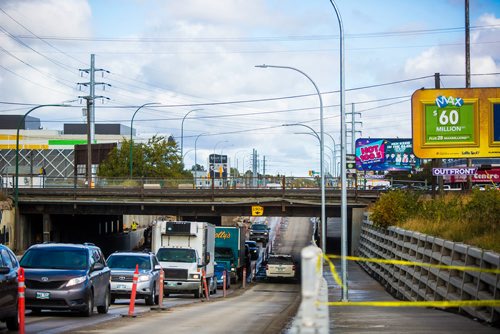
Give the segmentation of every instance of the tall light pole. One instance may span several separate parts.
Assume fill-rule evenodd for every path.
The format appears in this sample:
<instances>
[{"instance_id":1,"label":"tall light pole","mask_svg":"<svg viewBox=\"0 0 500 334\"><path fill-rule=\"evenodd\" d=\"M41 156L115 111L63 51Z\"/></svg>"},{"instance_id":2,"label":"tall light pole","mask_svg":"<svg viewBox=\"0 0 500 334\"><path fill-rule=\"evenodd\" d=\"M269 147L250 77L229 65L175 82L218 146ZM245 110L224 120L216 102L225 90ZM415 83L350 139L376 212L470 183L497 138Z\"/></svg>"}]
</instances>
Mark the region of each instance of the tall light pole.
<instances>
[{"instance_id":1,"label":"tall light pole","mask_svg":"<svg viewBox=\"0 0 500 334\"><path fill-rule=\"evenodd\" d=\"M337 17L339 26L340 54L340 105L341 127L341 164L340 168L341 174L341 258L342 280L343 284L342 289L342 301L348 301L348 287L347 264L347 197L346 162L346 128L345 111L344 62L344 33L342 19L334 0L330 0Z\"/></svg>"},{"instance_id":2,"label":"tall light pole","mask_svg":"<svg viewBox=\"0 0 500 334\"><path fill-rule=\"evenodd\" d=\"M316 84L307 74L300 70L296 68L287 66L279 66L267 65L258 65L255 67L266 68L274 68L289 69L300 73L306 77L313 85L317 93L319 99L320 107L320 158L321 180L321 223L322 221L321 230L321 247L324 254L326 250L326 221L325 198L325 190L324 155L324 138L323 115L323 103L322 99L321 94Z\"/></svg>"},{"instance_id":3,"label":"tall light pole","mask_svg":"<svg viewBox=\"0 0 500 334\"><path fill-rule=\"evenodd\" d=\"M131 180L133 176L133 122L136 115L138 111L144 107L152 105L157 105L161 103L152 102L150 103L146 103L138 107L134 113L131 119L130 130L130 139L129 160L129 173Z\"/></svg>"},{"instance_id":4,"label":"tall light pole","mask_svg":"<svg viewBox=\"0 0 500 334\"><path fill-rule=\"evenodd\" d=\"M335 140L332 135L327 132L325 132L326 135L330 137L330 138L333 142L333 150L335 153L332 154L334 154L333 159L334 157L334 165L335 165L334 167L336 167L336 146L337 145L335 141ZM337 168L333 168L335 169ZM335 172L334 174L336 174Z\"/></svg>"},{"instance_id":5,"label":"tall light pole","mask_svg":"<svg viewBox=\"0 0 500 334\"><path fill-rule=\"evenodd\" d=\"M19 213L18 203L19 201L19 182L18 184L19 178L19 143L20 129L27 116L32 112L37 109L44 107L66 107L69 105L61 104L46 104L42 105L39 105L32 108L27 112L23 116L19 122L17 127L16 134L16 144L15 167L15 178L14 182L15 186L14 198L15 208L15 225L17 228ZM90 184L90 178L89 181Z\"/></svg>"},{"instance_id":6,"label":"tall light pole","mask_svg":"<svg viewBox=\"0 0 500 334\"><path fill-rule=\"evenodd\" d=\"M187 116L192 112L202 110L204 109L199 108L197 109L193 109L187 112L184 116L181 123L181 152L182 161L180 162L184 163L183 146L183 128L184 122Z\"/></svg>"},{"instance_id":7,"label":"tall light pole","mask_svg":"<svg viewBox=\"0 0 500 334\"><path fill-rule=\"evenodd\" d=\"M197 136L195 140L194 146L195 156L195 174L194 178L195 184L195 189L197 189L197 174L198 170L197 157L197 142L200 136L206 135L208 133L202 133L198 135Z\"/></svg>"}]
</instances>

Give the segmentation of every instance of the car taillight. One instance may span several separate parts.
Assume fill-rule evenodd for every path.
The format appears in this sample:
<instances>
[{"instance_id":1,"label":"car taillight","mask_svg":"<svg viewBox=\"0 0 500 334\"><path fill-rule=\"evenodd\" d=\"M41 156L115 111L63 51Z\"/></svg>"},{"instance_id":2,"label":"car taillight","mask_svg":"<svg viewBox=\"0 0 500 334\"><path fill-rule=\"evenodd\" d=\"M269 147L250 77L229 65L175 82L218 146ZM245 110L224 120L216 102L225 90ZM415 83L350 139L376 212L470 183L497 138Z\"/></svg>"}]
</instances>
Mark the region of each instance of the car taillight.
<instances>
[{"instance_id":1,"label":"car taillight","mask_svg":"<svg viewBox=\"0 0 500 334\"><path fill-rule=\"evenodd\" d=\"M269 268L269 267L266 263L266 270L270 269Z\"/></svg>"},{"instance_id":2,"label":"car taillight","mask_svg":"<svg viewBox=\"0 0 500 334\"><path fill-rule=\"evenodd\" d=\"M294 271L296 270L296 266L294 264L292 267L293 272Z\"/></svg>"}]
</instances>

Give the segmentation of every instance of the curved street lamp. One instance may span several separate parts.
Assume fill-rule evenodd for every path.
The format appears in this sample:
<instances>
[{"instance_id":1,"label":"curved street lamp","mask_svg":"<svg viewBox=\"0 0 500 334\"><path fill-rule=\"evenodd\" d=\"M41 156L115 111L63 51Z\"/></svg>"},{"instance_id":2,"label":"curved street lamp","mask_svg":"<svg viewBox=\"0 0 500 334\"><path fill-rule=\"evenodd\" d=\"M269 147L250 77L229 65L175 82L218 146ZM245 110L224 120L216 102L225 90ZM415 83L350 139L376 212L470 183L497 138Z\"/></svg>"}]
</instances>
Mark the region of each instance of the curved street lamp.
<instances>
[{"instance_id":1,"label":"curved street lamp","mask_svg":"<svg viewBox=\"0 0 500 334\"><path fill-rule=\"evenodd\" d=\"M146 106L162 104L160 103L152 102L150 103L146 103L138 107L134 113L131 119L130 130L130 140L129 161L129 173L131 180L133 176L133 123L135 116L139 110Z\"/></svg>"},{"instance_id":2,"label":"curved street lamp","mask_svg":"<svg viewBox=\"0 0 500 334\"><path fill-rule=\"evenodd\" d=\"M197 171L198 173L197 166L198 166L197 161L197 142L200 136L207 135L207 133L202 133L198 135L197 136L195 140L194 146L195 156L195 173L194 177L195 189L197 189Z\"/></svg>"},{"instance_id":3,"label":"curved street lamp","mask_svg":"<svg viewBox=\"0 0 500 334\"><path fill-rule=\"evenodd\" d=\"M325 183L324 160L324 138L323 115L323 103L322 99L321 94L316 84L307 74L300 70L296 68L287 66L282 66L268 65L265 64L261 65L256 65L256 67L263 68L270 68L289 69L300 73L306 77L313 85L317 93L319 99L320 107L320 158L321 180L321 243L321 247L324 255L326 253L326 220L325 197Z\"/></svg>"},{"instance_id":4,"label":"curved street lamp","mask_svg":"<svg viewBox=\"0 0 500 334\"><path fill-rule=\"evenodd\" d=\"M184 116L181 123L181 153L182 161L180 162L184 163L183 146L183 127L185 119L191 112L203 110L202 108L197 108L199 109L194 109L187 112Z\"/></svg>"},{"instance_id":5,"label":"curved street lamp","mask_svg":"<svg viewBox=\"0 0 500 334\"><path fill-rule=\"evenodd\" d=\"M344 32L342 20L340 13L336 5L334 0L330 0L337 17L339 26L340 56L340 105L341 127L341 164L340 168L341 174L341 262L342 280L343 284L342 289L342 301L348 301L348 288L347 265L347 214L347 197L346 162L346 128L345 111L344 62Z\"/></svg>"}]
</instances>

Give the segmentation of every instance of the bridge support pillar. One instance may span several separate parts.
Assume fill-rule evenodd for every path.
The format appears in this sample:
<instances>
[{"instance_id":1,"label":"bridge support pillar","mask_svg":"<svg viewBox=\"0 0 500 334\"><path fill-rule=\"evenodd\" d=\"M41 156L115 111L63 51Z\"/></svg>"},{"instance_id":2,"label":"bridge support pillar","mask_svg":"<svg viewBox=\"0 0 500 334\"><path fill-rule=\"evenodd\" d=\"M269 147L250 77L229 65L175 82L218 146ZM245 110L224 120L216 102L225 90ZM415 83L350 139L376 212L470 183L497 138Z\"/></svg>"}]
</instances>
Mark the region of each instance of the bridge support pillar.
<instances>
[{"instance_id":1,"label":"bridge support pillar","mask_svg":"<svg viewBox=\"0 0 500 334\"><path fill-rule=\"evenodd\" d=\"M364 216L365 208L352 208L351 221L351 241L350 246L351 244L350 254L355 254L356 250L358 249L360 237L361 230L361 226L363 221Z\"/></svg>"},{"instance_id":2,"label":"bridge support pillar","mask_svg":"<svg viewBox=\"0 0 500 334\"><path fill-rule=\"evenodd\" d=\"M43 242L50 242L51 240L51 236L52 222L50 214L43 214L43 222L42 220L43 228Z\"/></svg>"}]
</instances>

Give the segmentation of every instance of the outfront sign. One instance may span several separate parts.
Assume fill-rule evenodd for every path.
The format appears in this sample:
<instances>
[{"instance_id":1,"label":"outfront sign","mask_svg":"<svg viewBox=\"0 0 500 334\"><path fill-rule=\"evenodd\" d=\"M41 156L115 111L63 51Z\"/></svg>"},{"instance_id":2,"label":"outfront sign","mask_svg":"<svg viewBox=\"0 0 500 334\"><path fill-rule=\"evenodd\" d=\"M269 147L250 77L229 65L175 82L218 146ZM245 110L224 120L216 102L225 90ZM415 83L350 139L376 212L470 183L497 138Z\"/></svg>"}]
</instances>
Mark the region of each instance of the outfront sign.
<instances>
[{"instance_id":1,"label":"outfront sign","mask_svg":"<svg viewBox=\"0 0 500 334\"><path fill-rule=\"evenodd\" d=\"M476 174L477 170L477 168L473 168L466 167L462 168L433 168L432 171L433 176L454 175L472 175Z\"/></svg>"},{"instance_id":2,"label":"outfront sign","mask_svg":"<svg viewBox=\"0 0 500 334\"><path fill-rule=\"evenodd\" d=\"M413 94L412 99L413 148L416 155L420 158L461 158L484 157L500 157L500 88L475 88L471 89L440 89L418 90Z\"/></svg>"}]
</instances>

